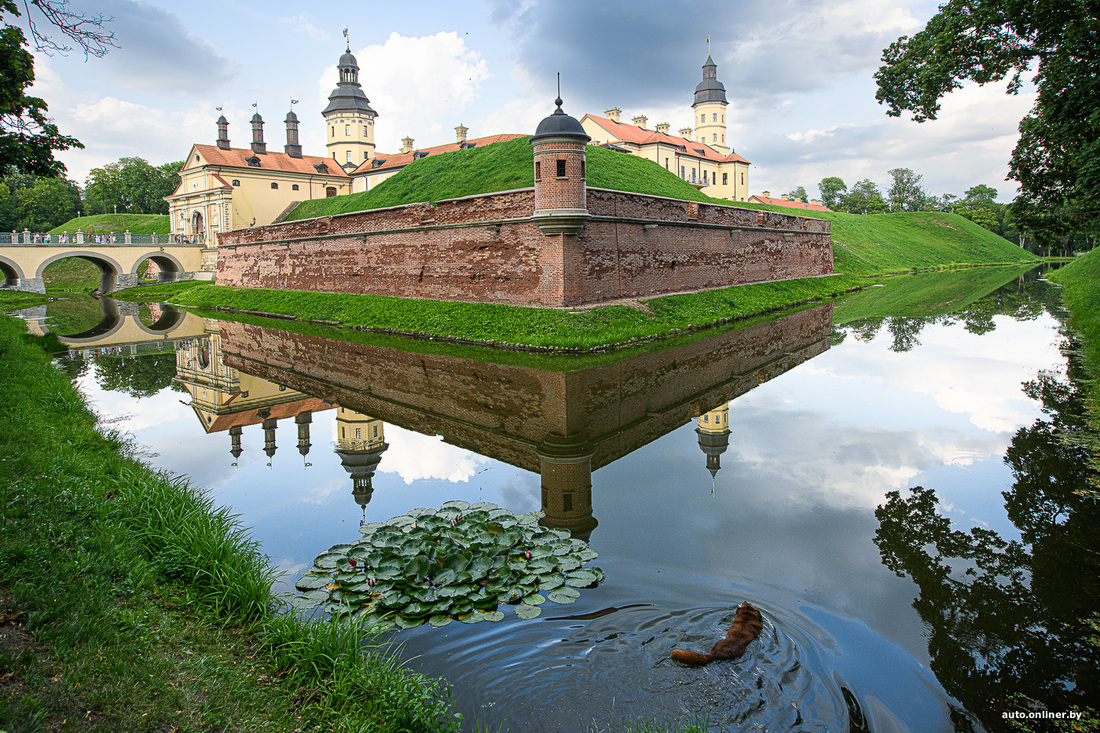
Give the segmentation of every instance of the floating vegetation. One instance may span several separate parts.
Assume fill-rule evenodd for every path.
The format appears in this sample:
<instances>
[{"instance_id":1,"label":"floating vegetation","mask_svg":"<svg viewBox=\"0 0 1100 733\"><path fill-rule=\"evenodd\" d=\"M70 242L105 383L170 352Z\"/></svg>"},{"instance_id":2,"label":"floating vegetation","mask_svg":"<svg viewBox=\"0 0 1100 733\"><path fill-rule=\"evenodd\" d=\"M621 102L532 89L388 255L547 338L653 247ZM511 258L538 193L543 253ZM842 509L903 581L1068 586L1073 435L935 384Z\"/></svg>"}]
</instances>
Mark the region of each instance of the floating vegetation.
<instances>
[{"instance_id":1,"label":"floating vegetation","mask_svg":"<svg viewBox=\"0 0 1100 733\"><path fill-rule=\"evenodd\" d=\"M295 585L301 593L292 603L305 611L322 605L324 612L336 616L361 615L368 624L405 629L426 623L438 628L456 620L468 623L503 620L500 604L516 604L516 615L527 620L538 616L545 601L568 605L580 596L578 588L594 587L605 578L602 569L582 566L598 556L585 542L572 538L567 531L540 527L538 513L515 514L490 502L450 501L438 509L418 508L384 522L361 525L361 538L354 543L335 545L316 557L315 564Z\"/></svg>"}]
</instances>

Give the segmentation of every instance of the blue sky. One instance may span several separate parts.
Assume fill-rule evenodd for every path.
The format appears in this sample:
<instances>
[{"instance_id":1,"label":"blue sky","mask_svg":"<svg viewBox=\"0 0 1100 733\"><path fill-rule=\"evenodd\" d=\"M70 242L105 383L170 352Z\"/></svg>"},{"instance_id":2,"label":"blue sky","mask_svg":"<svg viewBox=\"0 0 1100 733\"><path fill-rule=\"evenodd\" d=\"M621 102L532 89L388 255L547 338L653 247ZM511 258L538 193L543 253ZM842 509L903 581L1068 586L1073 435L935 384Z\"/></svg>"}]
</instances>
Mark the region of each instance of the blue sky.
<instances>
[{"instance_id":1,"label":"blue sky","mask_svg":"<svg viewBox=\"0 0 1100 733\"><path fill-rule=\"evenodd\" d=\"M322 107L336 80L335 63L344 49L342 30L348 27L364 90L379 115L376 131L379 151L396 151L407 134L423 147L454 141L454 126L465 123L471 137L504 132L529 133L553 107L556 72L561 72L565 110L576 117L618 106L626 119L645 113L651 124L668 121L674 130L692 125L691 98L707 53L707 34L730 102L728 138L737 152L752 161L750 189L778 194L802 185L815 197L820 179L839 175L850 185L866 177L885 187L891 167L908 167L920 174L929 193L960 193L979 182L998 188L1002 202L1012 199L1016 185L1004 180L1019 121L1033 103L1030 94L1007 96L1002 85L963 88L945 100L940 120L922 125L888 117L874 99L874 78L882 50L900 35L916 33L936 10L936 3L901 0L835 0L831 2L692 0L674 5L652 1L474 0L467 2L378 3L194 0L185 4L166 0L71 0L72 8L108 15L119 46L103 59L36 55L36 93L44 98L61 130L83 141L87 149L60 154L72 178L82 183L90 169L125 156L140 156L154 164L183 159L192 143L214 143L219 105L229 120L232 145L246 147L253 102L265 120L265 141L277 151L285 141L282 121L295 98L305 153L324 154Z\"/></svg>"}]
</instances>

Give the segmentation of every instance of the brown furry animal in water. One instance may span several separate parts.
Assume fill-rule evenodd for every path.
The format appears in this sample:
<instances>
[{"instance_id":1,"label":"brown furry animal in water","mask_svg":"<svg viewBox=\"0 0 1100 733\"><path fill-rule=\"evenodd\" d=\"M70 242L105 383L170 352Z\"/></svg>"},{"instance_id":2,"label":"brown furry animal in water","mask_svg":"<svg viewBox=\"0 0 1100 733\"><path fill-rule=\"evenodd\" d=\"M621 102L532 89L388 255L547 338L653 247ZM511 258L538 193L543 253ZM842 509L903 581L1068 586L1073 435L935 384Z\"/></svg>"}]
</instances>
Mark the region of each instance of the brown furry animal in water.
<instances>
[{"instance_id":1,"label":"brown furry animal in water","mask_svg":"<svg viewBox=\"0 0 1100 733\"><path fill-rule=\"evenodd\" d=\"M671 658L675 661L691 666L701 666L716 660L735 659L741 656L752 641L757 638L763 627L762 616L756 608L746 601L739 606L734 619L729 628L726 638L716 643L708 654L704 654L677 649L671 652Z\"/></svg>"}]
</instances>

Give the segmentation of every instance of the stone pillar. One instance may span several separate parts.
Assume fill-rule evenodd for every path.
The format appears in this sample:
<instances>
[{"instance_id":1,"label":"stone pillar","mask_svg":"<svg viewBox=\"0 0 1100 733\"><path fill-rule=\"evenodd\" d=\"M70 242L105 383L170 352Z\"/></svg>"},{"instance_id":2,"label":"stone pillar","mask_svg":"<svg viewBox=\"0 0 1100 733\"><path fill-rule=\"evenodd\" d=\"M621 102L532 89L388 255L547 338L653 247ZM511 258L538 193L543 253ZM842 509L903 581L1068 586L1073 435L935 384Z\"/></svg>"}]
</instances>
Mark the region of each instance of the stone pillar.
<instances>
[{"instance_id":1,"label":"stone pillar","mask_svg":"<svg viewBox=\"0 0 1100 733\"><path fill-rule=\"evenodd\" d=\"M132 244L131 238L131 234L129 230L125 230L124 235L124 244L128 245Z\"/></svg>"}]
</instances>

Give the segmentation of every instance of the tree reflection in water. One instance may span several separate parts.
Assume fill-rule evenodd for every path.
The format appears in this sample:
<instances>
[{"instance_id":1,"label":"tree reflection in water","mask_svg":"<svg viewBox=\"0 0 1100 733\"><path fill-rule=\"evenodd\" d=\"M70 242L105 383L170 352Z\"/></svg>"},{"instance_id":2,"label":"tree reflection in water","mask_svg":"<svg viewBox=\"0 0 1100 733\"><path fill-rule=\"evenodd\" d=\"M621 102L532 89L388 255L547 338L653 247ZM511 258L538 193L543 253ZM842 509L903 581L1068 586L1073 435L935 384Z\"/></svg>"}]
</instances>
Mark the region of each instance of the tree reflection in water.
<instances>
[{"instance_id":1,"label":"tree reflection in water","mask_svg":"<svg viewBox=\"0 0 1100 733\"><path fill-rule=\"evenodd\" d=\"M1003 493L1008 516L1021 533L1021 540L1007 540L992 530L976 527L964 533L937 511L938 501L934 488L914 487L906 498L895 490L875 512L880 524L875 539L885 565L901 577L910 576L920 589L913 605L929 628L930 663L940 682L990 729L1004 729L1003 712L1021 709L1021 694L1042 709L1060 713L1094 704L1100 694L1100 657L1095 628L1100 601L1100 504L1092 488L1097 477L1091 455L1076 438L1086 431L1084 374L1071 354L1066 379L1045 372L1024 386L1028 395L1041 402L1043 414L1032 426L1018 429L1005 456L1016 481ZM1062 353L1070 354L1073 344L1066 342Z\"/></svg>"}]
</instances>

